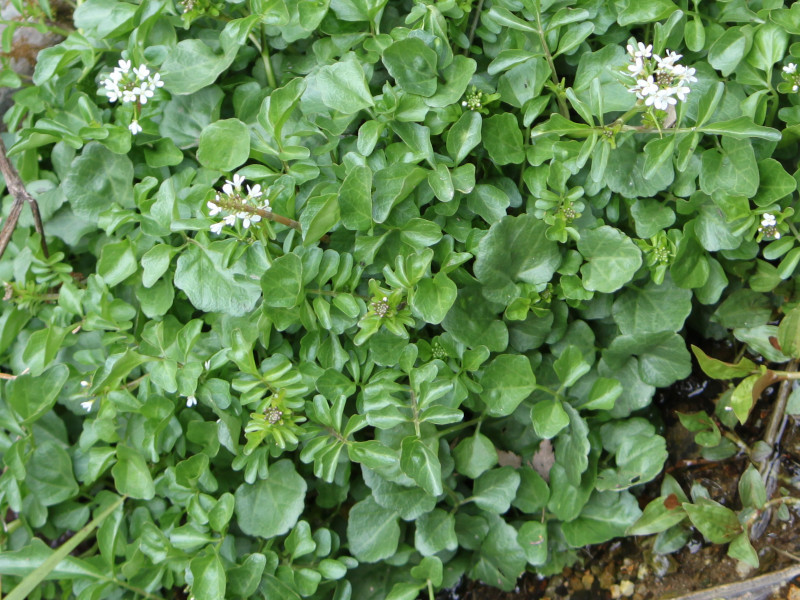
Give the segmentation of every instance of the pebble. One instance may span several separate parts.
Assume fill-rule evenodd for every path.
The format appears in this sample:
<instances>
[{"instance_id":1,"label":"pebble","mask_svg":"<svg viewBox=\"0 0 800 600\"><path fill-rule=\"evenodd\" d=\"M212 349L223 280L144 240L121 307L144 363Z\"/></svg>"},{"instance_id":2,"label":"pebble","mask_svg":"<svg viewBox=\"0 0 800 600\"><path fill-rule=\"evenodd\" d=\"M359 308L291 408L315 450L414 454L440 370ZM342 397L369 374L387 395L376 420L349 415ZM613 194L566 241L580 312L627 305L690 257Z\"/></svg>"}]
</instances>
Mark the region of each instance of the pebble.
<instances>
[{"instance_id":1,"label":"pebble","mask_svg":"<svg viewBox=\"0 0 800 600\"><path fill-rule=\"evenodd\" d=\"M582 580L583 587L588 590L589 589L591 589L592 585L594 582L595 578L592 574L587 572L583 575Z\"/></svg>"},{"instance_id":2,"label":"pebble","mask_svg":"<svg viewBox=\"0 0 800 600\"><path fill-rule=\"evenodd\" d=\"M633 596L635 590L635 586L631 581L627 580L622 580L619 586L621 594L625 597L629 597Z\"/></svg>"},{"instance_id":3,"label":"pebble","mask_svg":"<svg viewBox=\"0 0 800 600\"><path fill-rule=\"evenodd\" d=\"M621 590L620 585L616 584L611 585L609 592L610 591L612 599L615 600L619 599L621 596Z\"/></svg>"}]
</instances>

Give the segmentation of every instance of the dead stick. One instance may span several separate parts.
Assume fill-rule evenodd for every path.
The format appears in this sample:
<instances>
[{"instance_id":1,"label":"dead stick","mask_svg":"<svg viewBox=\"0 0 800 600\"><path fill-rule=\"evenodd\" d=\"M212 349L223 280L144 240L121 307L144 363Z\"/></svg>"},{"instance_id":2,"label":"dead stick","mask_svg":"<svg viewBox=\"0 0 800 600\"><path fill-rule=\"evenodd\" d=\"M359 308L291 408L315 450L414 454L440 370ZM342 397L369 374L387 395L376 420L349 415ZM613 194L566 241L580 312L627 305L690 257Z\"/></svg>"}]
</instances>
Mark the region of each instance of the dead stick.
<instances>
[{"instance_id":1,"label":"dead stick","mask_svg":"<svg viewBox=\"0 0 800 600\"><path fill-rule=\"evenodd\" d=\"M24 203L28 203L32 212L35 231L40 234L42 251L45 257L49 257L42 221L37 202L27 191L17 171L8 158L5 146L0 136L0 172L3 176L7 187L14 200L10 213L0 232L0 258L4 254L18 221Z\"/></svg>"}]
</instances>

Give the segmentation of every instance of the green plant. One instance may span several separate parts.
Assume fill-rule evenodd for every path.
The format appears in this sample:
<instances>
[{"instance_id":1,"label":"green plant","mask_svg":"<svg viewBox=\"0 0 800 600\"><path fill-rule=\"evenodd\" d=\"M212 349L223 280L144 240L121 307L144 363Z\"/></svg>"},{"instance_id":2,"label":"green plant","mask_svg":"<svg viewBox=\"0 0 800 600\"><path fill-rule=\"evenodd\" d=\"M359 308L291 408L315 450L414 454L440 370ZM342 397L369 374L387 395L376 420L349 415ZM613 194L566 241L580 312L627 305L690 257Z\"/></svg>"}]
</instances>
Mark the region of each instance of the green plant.
<instances>
[{"instance_id":1,"label":"green plant","mask_svg":"<svg viewBox=\"0 0 800 600\"><path fill-rule=\"evenodd\" d=\"M76 33L40 54L36 73L5 116L9 152L41 211L49 259L25 212L0 264L8 292L0 319L0 353L9 380L2 382L0 507L9 516L0 562L5 584L52 560L49 546L126 496L98 526L95 541L45 573L37 597L159 597L181 587L195 598L411 598L454 584L463 574L509 590L525 569L552 574L576 559L578 547L624 535L642 517L635 491L660 473L667 454L649 408L654 393L691 373L691 357L680 334L691 315L704 336L732 334L772 361L773 313L784 301L796 301L794 276L800 256L792 202L797 185L796 132L800 119L788 56L799 57L800 11L771 0L749 2L488 0L484 2L353 0L198 2L87 0L75 10ZM630 78L647 58L653 85ZM667 478L665 491L688 503Z\"/></svg>"}]
</instances>

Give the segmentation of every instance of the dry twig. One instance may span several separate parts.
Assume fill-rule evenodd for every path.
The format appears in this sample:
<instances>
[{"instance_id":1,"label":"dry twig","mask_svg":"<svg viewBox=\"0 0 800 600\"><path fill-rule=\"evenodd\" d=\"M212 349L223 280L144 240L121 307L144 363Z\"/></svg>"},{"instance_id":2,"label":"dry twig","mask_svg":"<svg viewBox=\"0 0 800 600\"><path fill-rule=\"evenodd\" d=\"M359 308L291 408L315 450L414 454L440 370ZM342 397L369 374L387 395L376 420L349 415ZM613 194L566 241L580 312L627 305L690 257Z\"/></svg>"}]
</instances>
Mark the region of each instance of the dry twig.
<instances>
[{"instance_id":1,"label":"dry twig","mask_svg":"<svg viewBox=\"0 0 800 600\"><path fill-rule=\"evenodd\" d=\"M10 214L0 230L0 258L4 254L18 221L24 203L28 203L32 210L35 231L40 234L42 250L45 257L49 257L45 236L37 201L28 193L16 169L8 159L5 146L0 136L0 172L3 176L8 190L14 199Z\"/></svg>"}]
</instances>

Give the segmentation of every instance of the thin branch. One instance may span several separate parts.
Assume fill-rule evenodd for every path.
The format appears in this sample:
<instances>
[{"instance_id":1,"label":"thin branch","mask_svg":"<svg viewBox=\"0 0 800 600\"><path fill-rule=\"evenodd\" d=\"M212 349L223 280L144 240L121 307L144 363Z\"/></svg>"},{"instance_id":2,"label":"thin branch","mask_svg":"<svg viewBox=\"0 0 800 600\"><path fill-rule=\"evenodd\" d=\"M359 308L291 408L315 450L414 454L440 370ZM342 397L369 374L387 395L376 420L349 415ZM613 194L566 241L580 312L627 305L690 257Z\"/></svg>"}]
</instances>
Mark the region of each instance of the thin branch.
<instances>
[{"instance_id":1,"label":"thin branch","mask_svg":"<svg viewBox=\"0 0 800 600\"><path fill-rule=\"evenodd\" d=\"M484 0L479 0L476 8L475 9L475 14L473 18L468 36L468 44L465 50L465 55L468 54L472 45L478 24L480 19L482 8L483 8Z\"/></svg>"},{"instance_id":2,"label":"thin branch","mask_svg":"<svg viewBox=\"0 0 800 600\"><path fill-rule=\"evenodd\" d=\"M0 136L0 172L3 176L8 190L14 200L9 216L0 231L0 258L4 254L18 221L24 203L28 203L32 211L35 231L40 234L42 251L45 257L49 257L43 226L37 202L27 191L17 171L8 158L5 146Z\"/></svg>"}]
</instances>

